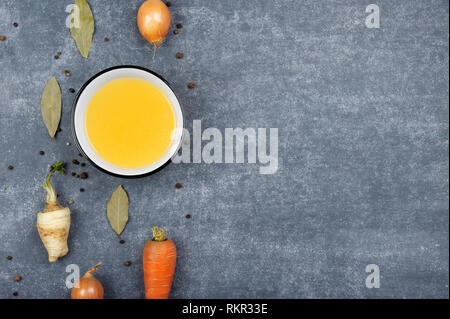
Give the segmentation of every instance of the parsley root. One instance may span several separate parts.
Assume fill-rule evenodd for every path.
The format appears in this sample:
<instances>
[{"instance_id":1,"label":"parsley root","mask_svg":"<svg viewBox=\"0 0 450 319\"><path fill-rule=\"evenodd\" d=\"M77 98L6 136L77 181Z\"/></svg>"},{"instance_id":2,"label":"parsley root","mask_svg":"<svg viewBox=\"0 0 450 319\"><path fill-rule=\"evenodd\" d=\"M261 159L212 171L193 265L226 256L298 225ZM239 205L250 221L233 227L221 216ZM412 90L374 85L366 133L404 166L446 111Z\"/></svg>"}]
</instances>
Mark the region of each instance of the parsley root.
<instances>
[{"instance_id":1,"label":"parsley root","mask_svg":"<svg viewBox=\"0 0 450 319\"><path fill-rule=\"evenodd\" d=\"M37 220L37 228L41 239L48 253L49 262L55 262L60 257L65 256L68 252L67 240L70 226L70 212L69 208L61 206L58 202L55 188L51 185L50 180L53 174L57 171L62 175L64 172L64 162L58 162L53 165L51 170L43 184L44 189L47 191L46 204L44 209L38 213Z\"/></svg>"}]
</instances>

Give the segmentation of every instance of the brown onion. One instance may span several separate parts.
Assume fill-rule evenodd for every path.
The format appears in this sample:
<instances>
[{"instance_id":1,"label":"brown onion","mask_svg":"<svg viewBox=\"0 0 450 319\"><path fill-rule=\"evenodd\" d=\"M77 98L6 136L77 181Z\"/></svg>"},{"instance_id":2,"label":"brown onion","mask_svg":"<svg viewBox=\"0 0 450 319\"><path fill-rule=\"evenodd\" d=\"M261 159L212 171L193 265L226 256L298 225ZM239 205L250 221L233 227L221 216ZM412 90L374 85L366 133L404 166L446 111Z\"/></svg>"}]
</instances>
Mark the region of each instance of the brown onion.
<instances>
[{"instance_id":1,"label":"brown onion","mask_svg":"<svg viewBox=\"0 0 450 319\"><path fill-rule=\"evenodd\" d=\"M92 268L86 272L76 285L72 288L71 295L71 299L103 299L104 295L103 285L92 275L102 263L100 262Z\"/></svg>"},{"instance_id":2,"label":"brown onion","mask_svg":"<svg viewBox=\"0 0 450 319\"><path fill-rule=\"evenodd\" d=\"M139 30L143 37L156 47L159 47L164 41L165 37L170 29L171 19L170 12L166 5L160 0L147 0L140 6L137 17L137 22Z\"/></svg>"}]
</instances>

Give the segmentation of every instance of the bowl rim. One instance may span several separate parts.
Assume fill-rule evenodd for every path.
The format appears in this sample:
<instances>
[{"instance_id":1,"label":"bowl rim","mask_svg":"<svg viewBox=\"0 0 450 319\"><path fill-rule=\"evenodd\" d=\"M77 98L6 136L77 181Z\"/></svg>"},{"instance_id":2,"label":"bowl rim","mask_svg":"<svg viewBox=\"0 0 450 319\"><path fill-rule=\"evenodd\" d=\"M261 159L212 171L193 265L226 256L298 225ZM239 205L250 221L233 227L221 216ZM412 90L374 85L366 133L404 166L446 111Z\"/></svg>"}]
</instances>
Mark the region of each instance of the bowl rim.
<instances>
[{"instance_id":1,"label":"bowl rim","mask_svg":"<svg viewBox=\"0 0 450 319\"><path fill-rule=\"evenodd\" d=\"M112 176L131 179L145 177L157 173L171 163L171 156L167 161L151 171L145 173L134 175L125 175L112 172L96 164L85 152L81 145L76 133L75 124L75 113L80 96L89 84L95 79L101 75L108 72L119 69L128 69L126 68L136 69L147 72L160 79L173 93L180 107L181 117L181 128L184 129L184 111L180 99L172 87L167 80L157 73L144 67L133 65L119 65L107 68L106 68L90 77L82 86L78 91L72 104L71 117L71 131L77 148L84 158L88 160L95 168L103 172ZM184 134L182 134L174 153L172 156L177 153L182 145Z\"/></svg>"}]
</instances>

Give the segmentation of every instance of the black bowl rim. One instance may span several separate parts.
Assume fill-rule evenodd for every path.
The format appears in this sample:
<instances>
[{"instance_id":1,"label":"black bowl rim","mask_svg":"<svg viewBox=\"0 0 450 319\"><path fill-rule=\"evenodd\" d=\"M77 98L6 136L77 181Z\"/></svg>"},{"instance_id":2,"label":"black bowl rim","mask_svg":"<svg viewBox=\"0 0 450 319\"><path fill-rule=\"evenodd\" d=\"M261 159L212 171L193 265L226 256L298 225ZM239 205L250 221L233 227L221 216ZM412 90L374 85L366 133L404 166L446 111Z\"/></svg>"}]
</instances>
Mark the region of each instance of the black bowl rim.
<instances>
[{"instance_id":1,"label":"black bowl rim","mask_svg":"<svg viewBox=\"0 0 450 319\"><path fill-rule=\"evenodd\" d=\"M158 172L164 168L171 163L171 159L167 160L166 162L156 169L147 173L135 175L125 175L114 173L103 168L98 165L90 158L86 154L81 146L75 131L75 111L81 94L90 83L95 79L101 75L107 72L118 69L129 68L141 70L149 73L157 77L165 83L169 88L175 96L180 106L182 117L182 128L184 128L184 112L179 98L167 80L157 73L153 71L143 67L134 65L119 65L117 66L109 67L97 73L88 79L78 91L72 105L71 118L71 128L73 137L77 147L80 153L97 169L103 172L112 176L132 179L136 178L140 178L154 174ZM182 144L183 136L182 136L174 154L178 152Z\"/></svg>"}]
</instances>

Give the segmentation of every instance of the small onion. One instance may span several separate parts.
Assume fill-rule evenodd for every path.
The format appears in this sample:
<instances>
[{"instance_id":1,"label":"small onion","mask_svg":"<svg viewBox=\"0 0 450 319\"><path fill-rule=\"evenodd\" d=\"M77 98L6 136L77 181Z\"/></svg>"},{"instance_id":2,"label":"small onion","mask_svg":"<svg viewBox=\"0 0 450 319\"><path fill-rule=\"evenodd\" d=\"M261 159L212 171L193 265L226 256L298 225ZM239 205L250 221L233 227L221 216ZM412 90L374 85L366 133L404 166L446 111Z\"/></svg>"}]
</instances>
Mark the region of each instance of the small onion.
<instances>
[{"instance_id":1,"label":"small onion","mask_svg":"<svg viewBox=\"0 0 450 319\"><path fill-rule=\"evenodd\" d=\"M171 19L170 12L166 5L160 0L146 0L140 7L138 11L137 18L137 22L139 30L143 37L147 40L157 48L164 42L165 37L170 29Z\"/></svg>"},{"instance_id":2,"label":"small onion","mask_svg":"<svg viewBox=\"0 0 450 319\"><path fill-rule=\"evenodd\" d=\"M99 263L86 272L76 285L72 288L71 295L71 299L103 299L104 295L104 290L102 284L92 275L102 263Z\"/></svg>"}]
</instances>

